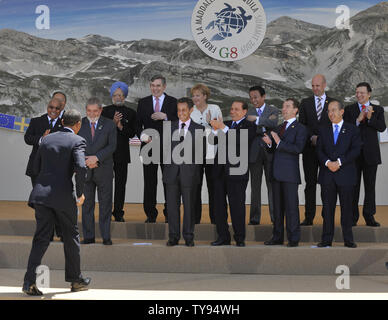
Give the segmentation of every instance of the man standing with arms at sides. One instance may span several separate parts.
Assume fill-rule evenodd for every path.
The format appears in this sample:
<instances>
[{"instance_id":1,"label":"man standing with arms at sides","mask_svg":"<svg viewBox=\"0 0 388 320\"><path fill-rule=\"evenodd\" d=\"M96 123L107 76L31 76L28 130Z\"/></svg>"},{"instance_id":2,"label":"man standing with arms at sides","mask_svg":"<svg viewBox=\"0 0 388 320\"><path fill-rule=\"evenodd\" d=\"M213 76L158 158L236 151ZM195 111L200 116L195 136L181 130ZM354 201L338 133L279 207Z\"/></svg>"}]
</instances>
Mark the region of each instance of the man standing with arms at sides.
<instances>
[{"instance_id":1,"label":"man standing with arms at sides","mask_svg":"<svg viewBox=\"0 0 388 320\"><path fill-rule=\"evenodd\" d=\"M272 239L263 243L266 245L278 245L283 244L284 238L284 218L286 218L286 226L288 242L288 247L298 247L301 233L300 231L298 187L301 182L299 164L299 154L302 152L306 142L307 132L306 128L296 120L299 104L297 100L290 98L283 103L282 113L284 122L276 131L271 131L270 136L266 133L263 140L274 153L272 178L272 182L274 199L274 222Z\"/></svg>"},{"instance_id":2,"label":"man standing with arms at sides","mask_svg":"<svg viewBox=\"0 0 388 320\"><path fill-rule=\"evenodd\" d=\"M337 195L339 195L341 211L341 224L344 242L346 247L353 248L357 247L353 240L352 225L352 199L354 187L356 183L356 161L361 149L361 144L360 133L358 129L355 125L348 123L344 123L343 119L344 109L339 101L333 100L328 107L328 113L331 123L329 126L321 127L317 145L317 152L321 167L319 176L319 180L322 190L323 212L323 224L322 239L317 247L324 247L331 246L334 235L334 219L337 200Z\"/></svg>"},{"instance_id":3,"label":"man standing with arms at sides","mask_svg":"<svg viewBox=\"0 0 388 320\"><path fill-rule=\"evenodd\" d=\"M268 152L264 142L261 140L265 131L276 128L278 124L279 111L276 107L268 105L265 103L266 95L265 90L260 86L253 86L249 91L250 100L254 107L248 110L247 120L255 122L258 127L258 135L252 143L249 161L249 168L251 176L251 192L250 225L259 225L261 218L261 187L263 170L264 170L265 178L268 191L268 200L270 216L272 223L274 222L273 213L273 201L272 186L270 176L270 172L273 159L273 154Z\"/></svg>"},{"instance_id":4,"label":"man standing with arms at sides","mask_svg":"<svg viewBox=\"0 0 388 320\"><path fill-rule=\"evenodd\" d=\"M357 103L350 105L345 108L344 121L357 126L360 130L362 144L361 152L356 162L357 170L357 182L354 190L353 205L353 226L356 226L359 218L359 211L358 207L361 179L361 174L363 175L365 192L363 208L363 216L367 226L377 227L381 225L373 218L376 212L375 193L375 187L377 170L377 166L382 163L378 136L378 132L385 132L386 126L384 115L384 109L380 106L370 103L372 89L369 83L363 82L357 85L356 92Z\"/></svg>"},{"instance_id":5,"label":"man standing with arms at sides","mask_svg":"<svg viewBox=\"0 0 388 320\"><path fill-rule=\"evenodd\" d=\"M159 164L163 174L163 134L163 121L174 121L178 120L177 113L177 99L166 94L166 80L162 75L157 75L151 78L150 85L151 95L139 100L137 111L137 135L142 142L141 149L147 144L151 142L151 137L141 133L146 129L154 129L159 133L160 153L156 156L159 160L158 163L143 164L144 193L143 194L143 207L147 218L145 223L155 223L158 213L156 208L157 196L158 168ZM165 218L165 222L168 222L166 203L163 211ZM163 185L165 200L167 199L164 183Z\"/></svg>"},{"instance_id":6,"label":"man standing with arms at sides","mask_svg":"<svg viewBox=\"0 0 388 320\"><path fill-rule=\"evenodd\" d=\"M196 154L196 132L203 136L204 127L193 121L190 117L194 105L192 100L188 98L183 98L178 100L177 109L179 121L175 121L171 123L171 148L172 160L171 164L164 164L163 177L163 181L166 185L167 205L169 232L169 239L166 246L177 246L180 238L180 218L181 196L183 201L184 214L183 219L183 229L182 233L186 246L190 247L194 247L195 209L196 194L200 180L200 171L203 158L199 164L195 164ZM173 151L179 144L183 146L180 157L175 156ZM180 140L174 139L174 133L178 131ZM205 140L203 140L201 153L205 146ZM177 160L183 160L183 163L177 165ZM185 154L185 152L191 152L191 154Z\"/></svg>"},{"instance_id":7,"label":"man standing with arms at sides","mask_svg":"<svg viewBox=\"0 0 388 320\"><path fill-rule=\"evenodd\" d=\"M103 108L102 116L113 120L117 128L117 145L115 153L113 154L114 164L114 179L115 183L114 200L114 208L112 214L117 222L124 222L124 210L125 194L128 171L128 164L131 160L130 153L129 139L133 137L136 133L136 112L133 110L125 106L125 100L128 95L128 86L122 82L115 82L112 86L110 92L113 104Z\"/></svg>"},{"instance_id":8,"label":"man standing with arms at sides","mask_svg":"<svg viewBox=\"0 0 388 320\"><path fill-rule=\"evenodd\" d=\"M65 258L65 280L71 283L71 292L85 290L90 282L90 278L83 278L80 269L80 241L77 223L78 209L85 199L83 194L86 171L85 158L85 152L86 144L84 139L76 135L81 128L81 114L75 110L69 110L65 115L63 121L64 130L51 134L44 138L38 151L34 165L34 170L37 175L36 183L31 193L28 203L35 211L37 225L29 258L27 271L24 278L23 292L29 295L38 296L43 294L36 286L36 269L40 264L49 244L55 220L59 221L63 234ZM75 172L76 193L73 190L72 177Z\"/></svg>"},{"instance_id":9,"label":"man standing with arms at sides","mask_svg":"<svg viewBox=\"0 0 388 320\"><path fill-rule=\"evenodd\" d=\"M300 105L299 120L300 123L306 126L308 133L306 145L303 151L303 165L306 184L304 192L305 194L305 218L301 225L306 226L313 225L313 221L316 213L316 192L318 175L319 163L316 151L316 144L318 136L319 127L323 125L329 125L330 121L327 114L328 105L333 99L325 95L326 83L325 75L317 74L312 78L312 86L313 96L302 100Z\"/></svg>"},{"instance_id":10,"label":"man standing with arms at sides","mask_svg":"<svg viewBox=\"0 0 388 320\"><path fill-rule=\"evenodd\" d=\"M99 205L99 226L104 245L112 245L110 232L112 209L113 175L113 154L116 149L117 137L116 126L113 121L101 116L102 110L102 105L99 99L94 97L89 99L86 106L86 117L82 119L82 126L78 134L86 140L86 164L88 168L85 186L85 201L82 207L83 244L95 243L95 221L94 217L95 201L95 194L97 190Z\"/></svg>"}]
</instances>

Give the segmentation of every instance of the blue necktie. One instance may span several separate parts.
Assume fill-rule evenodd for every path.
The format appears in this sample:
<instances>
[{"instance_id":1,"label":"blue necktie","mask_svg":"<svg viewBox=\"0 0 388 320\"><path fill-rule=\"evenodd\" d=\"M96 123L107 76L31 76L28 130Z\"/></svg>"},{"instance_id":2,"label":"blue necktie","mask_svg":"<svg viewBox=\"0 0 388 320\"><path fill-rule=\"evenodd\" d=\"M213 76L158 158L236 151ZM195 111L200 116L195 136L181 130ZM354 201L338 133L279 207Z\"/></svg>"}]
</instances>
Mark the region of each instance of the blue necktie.
<instances>
[{"instance_id":1,"label":"blue necktie","mask_svg":"<svg viewBox=\"0 0 388 320\"><path fill-rule=\"evenodd\" d=\"M334 137L334 144L336 144L338 139L339 133L339 125L336 124L335 126Z\"/></svg>"},{"instance_id":2,"label":"blue necktie","mask_svg":"<svg viewBox=\"0 0 388 320\"><path fill-rule=\"evenodd\" d=\"M261 109L259 108L258 107L257 112L258 117L260 117L262 113Z\"/></svg>"},{"instance_id":3,"label":"blue necktie","mask_svg":"<svg viewBox=\"0 0 388 320\"><path fill-rule=\"evenodd\" d=\"M232 124L231 129L235 129L237 127L237 123L233 121Z\"/></svg>"}]
</instances>

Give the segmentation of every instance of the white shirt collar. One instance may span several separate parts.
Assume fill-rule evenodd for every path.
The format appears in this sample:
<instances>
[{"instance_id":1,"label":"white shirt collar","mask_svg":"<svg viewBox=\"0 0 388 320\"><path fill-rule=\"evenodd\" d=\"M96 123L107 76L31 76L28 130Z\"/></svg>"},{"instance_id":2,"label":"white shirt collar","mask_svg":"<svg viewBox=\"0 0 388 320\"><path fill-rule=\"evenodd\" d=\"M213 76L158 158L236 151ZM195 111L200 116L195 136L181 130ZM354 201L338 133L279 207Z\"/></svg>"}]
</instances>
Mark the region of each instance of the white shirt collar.
<instances>
[{"instance_id":1,"label":"white shirt collar","mask_svg":"<svg viewBox=\"0 0 388 320\"><path fill-rule=\"evenodd\" d=\"M259 109L263 112L266 106L266 103L264 103L261 107L257 108L256 109L256 110Z\"/></svg>"},{"instance_id":2,"label":"white shirt collar","mask_svg":"<svg viewBox=\"0 0 388 320\"><path fill-rule=\"evenodd\" d=\"M64 127L64 128L69 130L73 133L76 133L73 131L74 130L68 127Z\"/></svg>"},{"instance_id":3,"label":"white shirt collar","mask_svg":"<svg viewBox=\"0 0 388 320\"><path fill-rule=\"evenodd\" d=\"M370 101L369 101L363 105L367 106L366 107L370 106ZM360 110L362 108L362 104L358 103Z\"/></svg>"},{"instance_id":4,"label":"white shirt collar","mask_svg":"<svg viewBox=\"0 0 388 320\"><path fill-rule=\"evenodd\" d=\"M191 117L190 119L185 122L184 121L185 125L184 129L187 129L190 125L191 121ZM183 122L180 120L179 121L179 129L181 129L181 126Z\"/></svg>"},{"instance_id":5,"label":"white shirt collar","mask_svg":"<svg viewBox=\"0 0 388 320\"><path fill-rule=\"evenodd\" d=\"M335 126L338 125L339 127L338 131L339 130L340 131L344 122L344 120L340 120L342 121L337 124L332 123L332 127L334 132L335 130Z\"/></svg>"},{"instance_id":6,"label":"white shirt collar","mask_svg":"<svg viewBox=\"0 0 388 320\"><path fill-rule=\"evenodd\" d=\"M314 95L316 103L318 100L318 98L320 98L322 103L322 101L325 102L326 100L326 94L324 93L323 95L319 97L320 96L316 96Z\"/></svg>"},{"instance_id":7,"label":"white shirt collar","mask_svg":"<svg viewBox=\"0 0 388 320\"><path fill-rule=\"evenodd\" d=\"M285 120L283 121L287 121L287 129L289 126L290 125L295 121L296 121L296 118L292 118L288 120Z\"/></svg>"}]
</instances>

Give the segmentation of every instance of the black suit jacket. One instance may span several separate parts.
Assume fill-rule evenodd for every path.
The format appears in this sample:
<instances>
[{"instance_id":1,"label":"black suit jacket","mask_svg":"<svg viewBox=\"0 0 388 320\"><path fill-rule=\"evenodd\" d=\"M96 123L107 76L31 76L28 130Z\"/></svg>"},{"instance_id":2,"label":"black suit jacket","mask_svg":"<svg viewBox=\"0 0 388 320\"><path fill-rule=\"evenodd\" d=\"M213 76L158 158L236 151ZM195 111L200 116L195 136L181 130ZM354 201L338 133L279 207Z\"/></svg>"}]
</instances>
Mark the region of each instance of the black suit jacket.
<instances>
[{"instance_id":1,"label":"black suit jacket","mask_svg":"<svg viewBox=\"0 0 388 320\"><path fill-rule=\"evenodd\" d=\"M219 153L221 150L220 145L218 148L212 175L215 179L226 178L232 180L249 180L249 174L248 165L251 148L252 143L257 135L257 127L254 122L250 122L244 118L237 126L235 129L236 131L236 156L240 157L241 153L240 136L242 129L248 130L248 148L246 156L246 164L247 169L244 173L239 175L231 174L230 168L234 168L239 167L243 164L231 164L229 156L228 157L229 152L228 148L229 142L230 128L226 135L226 164L220 164L220 157ZM231 128L233 121L226 121L225 125ZM216 137L214 138L215 144L218 144L219 139Z\"/></svg>"},{"instance_id":2,"label":"black suit jacket","mask_svg":"<svg viewBox=\"0 0 388 320\"><path fill-rule=\"evenodd\" d=\"M176 164L172 156L171 164L164 164L163 177L163 182L167 184L177 184L179 175L183 186L192 187L200 182L200 170L201 164L195 164L196 146L196 136L195 134L196 130L200 130L202 134L205 128L191 120L189 128L183 143L188 141L187 139L189 138L188 134L190 131L191 145L191 163ZM171 123L171 128L172 138L174 132L179 129L179 121L175 121ZM203 161L204 157L205 147L205 138L202 138L202 143L199 144L202 154L201 160ZM171 140L171 155L173 155L173 151L176 146L182 142L179 141L175 141Z\"/></svg>"},{"instance_id":3,"label":"black suit jacket","mask_svg":"<svg viewBox=\"0 0 388 320\"><path fill-rule=\"evenodd\" d=\"M79 197L83 194L86 175L85 155L86 143L83 138L73 133L67 129L50 134L43 139L35 158L33 170L37 178L36 183L30 195L28 203L32 208L36 203L63 212L72 212L76 211L76 196ZM75 172L76 192L74 194L72 178Z\"/></svg>"},{"instance_id":4,"label":"black suit jacket","mask_svg":"<svg viewBox=\"0 0 388 320\"><path fill-rule=\"evenodd\" d=\"M307 130L305 126L295 120L287 129L284 133L278 146L277 147L273 140L271 150L274 154L272 173L272 177L278 181L283 182L287 182L300 184L301 182L299 164L299 154L303 151L306 141L307 135ZM281 125L275 131L279 134Z\"/></svg>"},{"instance_id":5,"label":"black suit jacket","mask_svg":"<svg viewBox=\"0 0 388 320\"><path fill-rule=\"evenodd\" d=\"M140 99L138 103L137 114L137 136L140 138L143 130L148 129L153 129L157 130L160 136L160 140L162 144L163 124L164 121L156 121L150 118L154 112L153 105L153 99L152 95L144 98ZM162 106L160 111L166 113L168 121L174 121L178 120L177 113L177 99L169 95L165 94L165 98ZM142 147L144 144L142 142Z\"/></svg>"},{"instance_id":6,"label":"black suit jacket","mask_svg":"<svg viewBox=\"0 0 388 320\"><path fill-rule=\"evenodd\" d=\"M117 146L115 151L113 155L114 162L129 163L131 162L130 153L129 139L134 137L136 133L136 112L133 110L125 106L119 106L111 105L103 108L102 116L113 120L116 111L120 112L123 116L121 123L123 127L122 131L117 128Z\"/></svg>"},{"instance_id":7,"label":"black suit jacket","mask_svg":"<svg viewBox=\"0 0 388 320\"><path fill-rule=\"evenodd\" d=\"M381 156L379 143L378 136L378 132L384 132L386 129L384 114L384 109L380 106L375 105L371 104L373 106L374 112L370 120L367 120L359 125L362 143L363 143L360 156L363 156L365 162L369 165L376 165L381 164ZM361 112L357 103L345 107L344 116L344 121L352 124L356 126L356 120Z\"/></svg>"},{"instance_id":8,"label":"black suit jacket","mask_svg":"<svg viewBox=\"0 0 388 320\"><path fill-rule=\"evenodd\" d=\"M315 96L311 96L302 100L299 109L299 122L305 126L307 130L307 139L306 148L311 147L310 140L313 135L318 135L319 127L322 126L330 125L331 123L328 116L328 105L333 99L327 96L324 104L323 109L320 120L318 120L315 103Z\"/></svg>"},{"instance_id":9,"label":"black suit jacket","mask_svg":"<svg viewBox=\"0 0 388 320\"><path fill-rule=\"evenodd\" d=\"M32 177L30 176L34 176L33 171L33 167L34 161L37 151L39 147L39 141L42 137L44 133L49 127L49 122L47 113L39 117L32 118L24 136L24 141L25 139L26 144L33 146L32 150L30 154L29 159L26 170L26 175ZM50 133L55 132L62 129L61 119L59 117L54 127Z\"/></svg>"},{"instance_id":10,"label":"black suit jacket","mask_svg":"<svg viewBox=\"0 0 388 320\"><path fill-rule=\"evenodd\" d=\"M334 137L332 125L323 127L320 130L317 145L317 151L320 167L318 182L325 185L334 183L340 186L350 186L356 184L356 164L355 162L360 153L362 144L359 129L354 125L344 122L337 140L337 144L334 144ZM330 171L325 164L328 160L333 161L337 161L339 158L342 164L339 170L334 173Z\"/></svg>"}]
</instances>

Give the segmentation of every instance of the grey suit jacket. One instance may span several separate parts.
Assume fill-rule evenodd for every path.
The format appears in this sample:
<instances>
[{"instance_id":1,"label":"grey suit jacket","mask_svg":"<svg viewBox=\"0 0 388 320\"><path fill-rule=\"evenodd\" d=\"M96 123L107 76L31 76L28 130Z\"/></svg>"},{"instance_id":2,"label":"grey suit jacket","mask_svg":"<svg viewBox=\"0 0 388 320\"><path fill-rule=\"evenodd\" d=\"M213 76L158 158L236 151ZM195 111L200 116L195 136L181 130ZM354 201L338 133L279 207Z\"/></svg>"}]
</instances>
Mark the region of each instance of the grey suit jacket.
<instances>
[{"instance_id":1,"label":"grey suit jacket","mask_svg":"<svg viewBox=\"0 0 388 320\"><path fill-rule=\"evenodd\" d=\"M78 135L82 137L86 140L86 151L85 155L90 156L95 155L99 160L99 167L94 169L88 169L87 177L90 178L92 170L98 171L98 172L106 170L112 170L113 162L113 153L115 152L117 143L117 136L116 127L113 121L107 118L100 116L95 133L94 139L92 139L91 132L91 126L89 121L86 117L82 119L82 125Z\"/></svg>"},{"instance_id":2,"label":"grey suit jacket","mask_svg":"<svg viewBox=\"0 0 388 320\"><path fill-rule=\"evenodd\" d=\"M204 127L196 123L192 120L188 129L191 134L191 140L192 151L191 164L175 164L173 157L171 163L172 164L164 164L163 177L163 182L167 184L175 184L179 182L178 178L179 176L183 186L191 187L199 183L200 179L200 165L195 163L195 130L199 130L204 131ZM171 125L171 136L178 127L179 121L174 121ZM203 161L205 157L205 138L203 138L201 145L203 156ZM171 141L171 149L173 150L181 141ZM185 139L188 139L187 133ZM170 152L173 154L173 151Z\"/></svg>"},{"instance_id":3,"label":"grey suit jacket","mask_svg":"<svg viewBox=\"0 0 388 320\"><path fill-rule=\"evenodd\" d=\"M272 155L267 153L266 145L262 140L263 128L267 129L274 129L278 126L279 114L279 109L273 106L266 104L264 111L260 117L257 129L258 136L256 136L251 146L249 160L250 163L255 163L260 155L262 158L262 156L266 155L271 157ZM256 108L249 108L247 115L253 115L257 116Z\"/></svg>"}]
</instances>

